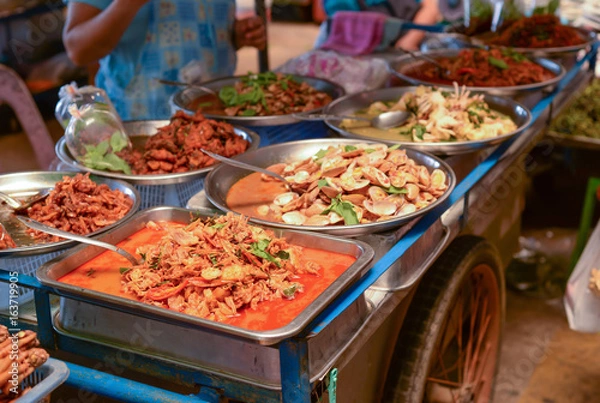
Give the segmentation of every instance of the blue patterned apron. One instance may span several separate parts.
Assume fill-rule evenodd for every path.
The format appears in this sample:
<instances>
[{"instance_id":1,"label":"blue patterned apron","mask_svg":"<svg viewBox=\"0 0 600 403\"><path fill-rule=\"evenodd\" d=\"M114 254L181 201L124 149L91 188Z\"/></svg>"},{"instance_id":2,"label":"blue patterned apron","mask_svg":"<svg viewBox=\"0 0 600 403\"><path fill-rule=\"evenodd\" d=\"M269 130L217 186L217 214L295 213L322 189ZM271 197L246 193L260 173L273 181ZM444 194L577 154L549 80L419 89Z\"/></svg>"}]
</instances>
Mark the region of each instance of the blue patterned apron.
<instances>
[{"instance_id":1,"label":"blue patterned apron","mask_svg":"<svg viewBox=\"0 0 600 403\"><path fill-rule=\"evenodd\" d=\"M235 0L152 0L149 4L148 28L145 41L141 49L133 78L129 81L124 89L116 88L108 88L110 96L123 120L152 119L168 119L171 115L168 102L169 98L178 88L157 83L154 78L158 77L170 80L177 80L180 69L193 61L201 61L205 68L205 76L212 78L232 75L235 71L236 53L231 40L235 15Z\"/></svg>"}]
</instances>

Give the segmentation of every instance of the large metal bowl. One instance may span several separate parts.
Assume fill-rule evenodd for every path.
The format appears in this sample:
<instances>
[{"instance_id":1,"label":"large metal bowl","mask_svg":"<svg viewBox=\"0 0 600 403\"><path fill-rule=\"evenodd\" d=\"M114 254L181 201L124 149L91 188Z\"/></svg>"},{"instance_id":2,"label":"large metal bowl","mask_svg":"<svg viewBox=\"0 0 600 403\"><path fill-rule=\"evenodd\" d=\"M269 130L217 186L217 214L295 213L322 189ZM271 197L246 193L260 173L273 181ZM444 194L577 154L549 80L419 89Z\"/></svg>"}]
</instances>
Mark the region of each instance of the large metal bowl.
<instances>
[{"instance_id":1,"label":"large metal bowl","mask_svg":"<svg viewBox=\"0 0 600 403\"><path fill-rule=\"evenodd\" d=\"M437 157L418 151L407 148L405 153L418 164L426 166L428 170L441 169L446 175L448 189L438 200L422 209L406 215L388 220L363 224L322 226L294 225L250 217L250 221L263 225L277 228L314 231L335 235L350 236L355 236L391 230L414 219L426 213L444 201L452 191L456 183L456 177L450 166ZM276 163L285 162L300 161L312 157L320 150L331 146L360 144L365 142L360 140L342 139L316 139L291 142L269 146L237 157L234 159L264 168ZM232 185L242 178L248 175L249 171L228 165L222 164L217 167L205 178L205 193L208 200L218 208L224 211L232 211L227 205L226 200L227 194Z\"/></svg>"},{"instance_id":2,"label":"large metal bowl","mask_svg":"<svg viewBox=\"0 0 600 403\"><path fill-rule=\"evenodd\" d=\"M442 84L430 82L415 78L405 74L409 70L418 70L422 66L429 64L427 60L417 58L422 54L434 59L442 57L456 57L462 49L440 49L425 53L421 52L414 53L418 57L416 58L410 55L401 56L394 60L388 62L388 66L390 73L399 78L414 85L433 85L442 88L453 88L452 84ZM537 83L515 86L493 87L483 87L467 86L467 90L484 92L496 95L507 96L515 96L526 92L539 91L545 89L549 89L555 85L562 79L566 72L563 66L558 62L544 58L534 57L530 60L547 69L556 76L551 79Z\"/></svg>"},{"instance_id":3,"label":"large metal bowl","mask_svg":"<svg viewBox=\"0 0 600 403\"><path fill-rule=\"evenodd\" d=\"M80 171L90 172L96 175L123 180L138 185L166 185L184 183L201 177L208 173L215 165L196 170L179 173L174 173L151 175L130 175L117 172L103 171L90 168L78 162L71 154L68 149L64 135L57 143L55 147L55 151L59 159L64 163L70 167ZM152 136L157 133L157 129L169 124L170 120L148 120L146 121L134 121L124 122L124 127L129 136ZM239 136L250 142L250 146L246 152L254 150L259 147L260 137L257 133L248 129L239 127L234 127L235 133Z\"/></svg>"},{"instance_id":4,"label":"large metal bowl","mask_svg":"<svg viewBox=\"0 0 600 403\"><path fill-rule=\"evenodd\" d=\"M405 145L418 150L438 155L453 155L471 152L483 148L497 145L520 133L527 128L531 120L531 114L524 106L511 99L484 93L484 98L491 109L509 116L518 127L515 131L497 137L481 140L445 142L418 142L384 139L355 133L340 127L341 122L329 119L325 121L328 126L344 137L361 139L367 141L377 141L389 144L398 144ZM350 115L367 108L373 103L379 101L396 101L406 93L414 92L417 87L393 87L345 96L331 103L326 110L326 114L339 115Z\"/></svg>"},{"instance_id":5,"label":"large metal bowl","mask_svg":"<svg viewBox=\"0 0 600 403\"><path fill-rule=\"evenodd\" d=\"M0 258L35 255L52 252L76 244L76 242L68 240L58 242L38 244L33 243L32 239L26 232L27 228L17 220L13 213L6 209L0 209L0 220L20 247L0 250ZM0 175L0 191L18 197L25 197L36 193L43 189L54 187L56 183L62 180L64 176L74 177L78 172L52 172L40 171L38 172L25 172ZM137 211L140 205L140 197L138 191L131 185L125 182L94 175L90 175L90 179L99 184L106 184L111 190L119 190L132 199L133 203L129 212L119 221L86 235L91 237L109 230L118 226L133 216Z\"/></svg>"},{"instance_id":6,"label":"large metal bowl","mask_svg":"<svg viewBox=\"0 0 600 403\"><path fill-rule=\"evenodd\" d=\"M233 124L238 124L244 126L269 126L291 124L299 122L292 114L265 116L233 116L209 114L204 114L207 118L223 120ZM188 109L188 105L197 98L208 93L200 88L196 87L188 87L175 93L170 100L172 113L178 110L183 110L189 113L193 114L197 111ZM330 95L334 100L345 95L345 90L339 85L325 79L302 76L293 74L291 75L297 82L305 82L317 90L322 91ZM237 76L213 80L201 84L217 93L222 87L235 85L243 76ZM318 108L309 112L317 112L324 108Z\"/></svg>"}]
</instances>

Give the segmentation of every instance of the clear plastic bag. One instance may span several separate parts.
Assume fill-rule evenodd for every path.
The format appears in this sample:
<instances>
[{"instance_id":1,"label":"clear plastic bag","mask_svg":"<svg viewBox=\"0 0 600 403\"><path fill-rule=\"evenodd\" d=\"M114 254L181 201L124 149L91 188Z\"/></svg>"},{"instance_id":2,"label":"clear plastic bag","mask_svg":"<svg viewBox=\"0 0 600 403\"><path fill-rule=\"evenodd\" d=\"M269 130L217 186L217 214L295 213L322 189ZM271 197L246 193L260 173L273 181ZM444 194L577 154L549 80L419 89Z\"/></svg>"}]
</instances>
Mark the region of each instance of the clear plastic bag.
<instances>
[{"instance_id":1,"label":"clear plastic bag","mask_svg":"<svg viewBox=\"0 0 600 403\"><path fill-rule=\"evenodd\" d=\"M97 108L103 108L110 112L119 120L119 116L105 91L99 88L92 86L86 86L79 88L75 82L62 86L59 91L59 100L55 108L55 117L65 129L70 121L71 116L69 109L70 104L75 104L78 108L87 104L97 104Z\"/></svg>"},{"instance_id":2,"label":"clear plastic bag","mask_svg":"<svg viewBox=\"0 0 600 403\"><path fill-rule=\"evenodd\" d=\"M79 109L74 103L69 106L70 119L65 132L66 141L69 151L77 161L92 169L116 171L121 171L127 174L132 174L128 163L116 154L125 149L131 149L131 142L121 123L114 114L109 111L105 106L97 103L83 105Z\"/></svg>"},{"instance_id":3,"label":"clear plastic bag","mask_svg":"<svg viewBox=\"0 0 600 403\"><path fill-rule=\"evenodd\" d=\"M577 331L586 332L600 332L600 296L595 294L589 287L592 276L592 269L600 269L600 221L593 232L568 281L564 299L564 304L570 328Z\"/></svg>"},{"instance_id":4,"label":"clear plastic bag","mask_svg":"<svg viewBox=\"0 0 600 403\"><path fill-rule=\"evenodd\" d=\"M332 81L344 87L345 91L349 94L376 89L383 87L388 79L389 75L386 62L381 59L369 57L362 58L342 55L333 51L314 50L290 60L276 70L283 73L294 74L325 79Z\"/></svg>"}]
</instances>

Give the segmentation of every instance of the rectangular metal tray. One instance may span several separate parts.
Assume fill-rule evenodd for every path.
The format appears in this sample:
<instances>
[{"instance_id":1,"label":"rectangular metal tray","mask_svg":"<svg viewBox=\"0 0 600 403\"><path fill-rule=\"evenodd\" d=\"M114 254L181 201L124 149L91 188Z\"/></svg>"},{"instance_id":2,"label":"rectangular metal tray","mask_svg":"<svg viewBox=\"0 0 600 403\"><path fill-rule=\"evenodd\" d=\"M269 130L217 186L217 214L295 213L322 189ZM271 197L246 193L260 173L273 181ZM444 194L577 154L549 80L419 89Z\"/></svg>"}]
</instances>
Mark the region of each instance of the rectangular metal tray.
<instances>
[{"instance_id":1,"label":"rectangular metal tray","mask_svg":"<svg viewBox=\"0 0 600 403\"><path fill-rule=\"evenodd\" d=\"M70 296L82 301L147 318L195 329L201 329L224 335L265 345L272 345L297 334L329 304L338 295L353 282L359 278L375 254L373 250L367 243L355 240L335 238L331 236L287 230L274 229L276 236L286 238L290 244L317 248L323 250L351 255L357 260L294 319L285 326L267 331L254 331L214 321L204 319L135 301L63 283L57 280L104 251L98 247L80 245L41 266L36 273L40 283L53 288L60 296ZM193 218L204 216L188 210L170 207L158 207L140 212L123 225L102 235L98 239L112 243L117 243L143 228L149 220L158 221L163 220L187 223ZM86 326L79 328L89 334L100 334L107 329L99 327L91 329ZM114 328L121 325L117 322L113 322Z\"/></svg>"}]
</instances>

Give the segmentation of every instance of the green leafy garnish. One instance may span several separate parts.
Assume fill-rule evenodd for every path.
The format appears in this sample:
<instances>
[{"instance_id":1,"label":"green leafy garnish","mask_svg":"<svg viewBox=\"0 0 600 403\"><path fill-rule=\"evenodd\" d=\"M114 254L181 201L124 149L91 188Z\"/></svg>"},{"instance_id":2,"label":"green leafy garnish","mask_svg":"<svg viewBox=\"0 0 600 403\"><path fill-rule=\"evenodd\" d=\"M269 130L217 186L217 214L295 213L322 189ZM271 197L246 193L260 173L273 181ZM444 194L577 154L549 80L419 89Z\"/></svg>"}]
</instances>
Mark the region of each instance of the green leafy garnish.
<instances>
[{"instance_id":1,"label":"green leafy garnish","mask_svg":"<svg viewBox=\"0 0 600 403\"><path fill-rule=\"evenodd\" d=\"M210 253L209 258L211 261L213 265L217 265L218 263L218 261L215 254L211 254Z\"/></svg>"},{"instance_id":2,"label":"green leafy garnish","mask_svg":"<svg viewBox=\"0 0 600 403\"><path fill-rule=\"evenodd\" d=\"M365 149L364 152L368 154L372 153L376 151L375 149L372 149L368 148L370 149Z\"/></svg>"},{"instance_id":3,"label":"green leafy garnish","mask_svg":"<svg viewBox=\"0 0 600 403\"><path fill-rule=\"evenodd\" d=\"M495 58L491 56L488 57L488 62L492 65L503 70L508 69L508 66L506 62L500 59Z\"/></svg>"},{"instance_id":4,"label":"green leafy garnish","mask_svg":"<svg viewBox=\"0 0 600 403\"><path fill-rule=\"evenodd\" d=\"M319 179L317 183L318 188L321 188L325 186L328 186L328 183L326 179Z\"/></svg>"},{"instance_id":5,"label":"green leafy garnish","mask_svg":"<svg viewBox=\"0 0 600 403\"><path fill-rule=\"evenodd\" d=\"M122 267L119 270L120 274L122 275L130 271L131 269L132 268Z\"/></svg>"},{"instance_id":6,"label":"green leafy garnish","mask_svg":"<svg viewBox=\"0 0 600 403\"><path fill-rule=\"evenodd\" d=\"M118 152L122 150L128 146L128 143L124 134L119 131L115 131L112 135L109 141L110 145L111 149L112 147L113 152Z\"/></svg>"},{"instance_id":7,"label":"green leafy garnish","mask_svg":"<svg viewBox=\"0 0 600 403\"><path fill-rule=\"evenodd\" d=\"M322 212L321 215L326 215L330 212L334 212L343 218L346 225L352 225L359 224L358 217L354 209L354 205L347 201L343 201L339 195L337 197L331 200L331 205Z\"/></svg>"},{"instance_id":8,"label":"green leafy garnish","mask_svg":"<svg viewBox=\"0 0 600 403\"><path fill-rule=\"evenodd\" d=\"M327 155L328 151L329 150L323 149L321 149L315 154L313 158L317 159L321 159L322 158L326 155Z\"/></svg>"},{"instance_id":9,"label":"green leafy garnish","mask_svg":"<svg viewBox=\"0 0 600 403\"><path fill-rule=\"evenodd\" d=\"M213 102L202 102L197 105L197 107L208 107L213 106Z\"/></svg>"},{"instance_id":10,"label":"green leafy garnish","mask_svg":"<svg viewBox=\"0 0 600 403\"><path fill-rule=\"evenodd\" d=\"M389 147L388 146L388 151L392 151L400 148L401 147L400 144L396 144L394 145L393 145Z\"/></svg>"},{"instance_id":11,"label":"green leafy garnish","mask_svg":"<svg viewBox=\"0 0 600 403\"><path fill-rule=\"evenodd\" d=\"M423 136L427 133L427 130L425 126L420 124L417 124L412 127L411 132L414 136L421 140L423 140Z\"/></svg>"},{"instance_id":12,"label":"green leafy garnish","mask_svg":"<svg viewBox=\"0 0 600 403\"><path fill-rule=\"evenodd\" d=\"M288 252L284 250L280 250L277 254L276 256L281 259L284 260L289 260L290 256Z\"/></svg>"},{"instance_id":13,"label":"green leafy garnish","mask_svg":"<svg viewBox=\"0 0 600 403\"><path fill-rule=\"evenodd\" d=\"M289 299L293 298L295 294L298 290L298 285L296 284L292 284L291 286L287 288L282 291L284 296Z\"/></svg>"},{"instance_id":14,"label":"green leafy garnish","mask_svg":"<svg viewBox=\"0 0 600 403\"><path fill-rule=\"evenodd\" d=\"M347 152L349 152L357 150L357 147L350 145L345 145L344 147L344 151Z\"/></svg>"},{"instance_id":15,"label":"green leafy garnish","mask_svg":"<svg viewBox=\"0 0 600 403\"><path fill-rule=\"evenodd\" d=\"M91 277L95 274L96 270L93 268L91 268L86 271L86 276Z\"/></svg>"},{"instance_id":16,"label":"green leafy garnish","mask_svg":"<svg viewBox=\"0 0 600 403\"><path fill-rule=\"evenodd\" d=\"M513 60L517 62L521 62L527 60L527 59L523 54L516 52L511 48L502 48L501 51L502 55L512 58Z\"/></svg>"},{"instance_id":17,"label":"green leafy garnish","mask_svg":"<svg viewBox=\"0 0 600 403\"><path fill-rule=\"evenodd\" d=\"M91 145L85 145L86 153L82 158L81 162L86 166L93 169L117 171L122 171L127 174L131 174L131 169L125 160L124 160L112 152L109 152L111 145L107 139L95 146ZM114 140L115 144L120 151L123 147L122 146L121 140ZM114 133L110 141L113 142L113 138L117 139Z\"/></svg>"},{"instance_id":18,"label":"green leafy garnish","mask_svg":"<svg viewBox=\"0 0 600 403\"><path fill-rule=\"evenodd\" d=\"M391 184L389 188L384 188L384 191L385 189L387 193L392 194L407 194L408 192L408 191L405 187L399 188L395 187L392 185Z\"/></svg>"},{"instance_id":19,"label":"green leafy garnish","mask_svg":"<svg viewBox=\"0 0 600 403\"><path fill-rule=\"evenodd\" d=\"M263 239L259 241L250 244L250 253L274 263L277 267L281 267L279 262L275 258L275 257L268 253L267 249L270 243L270 239Z\"/></svg>"},{"instance_id":20,"label":"green leafy garnish","mask_svg":"<svg viewBox=\"0 0 600 403\"><path fill-rule=\"evenodd\" d=\"M240 114L243 116L255 116L257 112L255 110L251 109L246 109Z\"/></svg>"},{"instance_id":21,"label":"green leafy garnish","mask_svg":"<svg viewBox=\"0 0 600 403\"><path fill-rule=\"evenodd\" d=\"M228 224L224 223L216 223L210 226L212 228L219 229L223 228Z\"/></svg>"}]
</instances>

